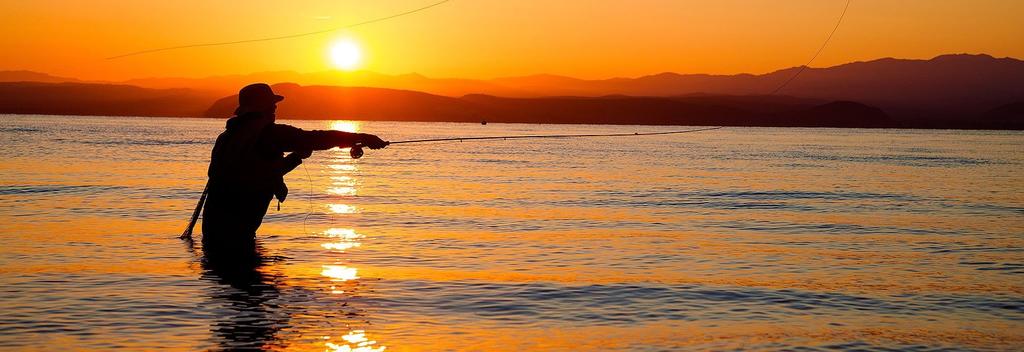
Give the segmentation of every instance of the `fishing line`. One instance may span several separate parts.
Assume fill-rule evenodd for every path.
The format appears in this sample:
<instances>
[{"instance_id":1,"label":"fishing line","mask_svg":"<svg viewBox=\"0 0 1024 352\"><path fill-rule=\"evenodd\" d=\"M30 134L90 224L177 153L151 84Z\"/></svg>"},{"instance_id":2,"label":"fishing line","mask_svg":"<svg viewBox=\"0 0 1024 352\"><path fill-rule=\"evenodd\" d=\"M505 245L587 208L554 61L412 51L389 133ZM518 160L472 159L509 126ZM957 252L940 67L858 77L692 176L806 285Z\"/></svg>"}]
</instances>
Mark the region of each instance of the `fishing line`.
<instances>
[{"instance_id":1,"label":"fishing line","mask_svg":"<svg viewBox=\"0 0 1024 352\"><path fill-rule=\"evenodd\" d=\"M249 43L289 39L320 34L327 33L388 20L422 11L447 3L452 0L443 0L438 2L422 7L399 13L343 26L309 32L278 36L231 41L192 44L150 49L122 54L105 58L107 60L112 60L126 57L153 53L191 48L221 46Z\"/></svg>"},{"instance_id":2,"label":"fishing line","mask_svg":"<svg viewBox=\"0 0 1024 352\"><path fill-rule=\"evenodd\" d=\"M309 217L311 216L314 209L313 202L314 191L313 190L313 184L307 167L303 162L302 167L307 177L309 194L307 199L308 201L308 207L307 212L303 220L303 233L307 235L309 234L307 230L307 222Z\"/></svg>"},{"instance_id":3,"label":"fishing line","mask_svg":"<svg viewBox=\"0 0 1024 352\"><path fill-rule=\"evenodd\" d=\"M637 136L666 135L704 131L720 129L725 126L717 126L717 127L683 130L662 132L634 133L593 134L574 134L552 135L521 135L499 136L475 137L459 137L449 138L427 139L410 140L391 142L387 145L421 143L434 142L453 141L486 140L530 139L543 138L573 138L596 137L614 137Z\"/></svg>"},{"instance_id":4,"label":"fishing line","mask_svg":"<svg viewBox=\"0 0 1024 352\"><path fill-rule=\"evenodd\" d=\"M798 71L769 94L770 95L774 95L780 91L807 69L810 64L817 58L830 41L842 22L852 0L847 0L846 4L833 29L829 34L826 39L807 63L800 67Z\"/></svg>"},{"instance_id":5,"label":"fishing line","mask_svg":"<svg viewBox=\"0 0 1024 352\"><path fill-rule=\"evenodd\" d=\"M723 128L725 126L717 126L715 127L683 130L660 132L656 132L638 133L640 132L628 133L596 134L573 134L551 135L520 135L498 136L470 137L457 137L428 139L406 140L402 141L388 142L388 145L413 144L418 143L466 141L495 140L524 139L550 139L573 138L602 137L652 136L653 135L666 135L715 130ZM350 156L354 159L358 159L362 157L364 153L362 149L363 145L358 143L350 148Z\"/></svg>"}]
</instances>

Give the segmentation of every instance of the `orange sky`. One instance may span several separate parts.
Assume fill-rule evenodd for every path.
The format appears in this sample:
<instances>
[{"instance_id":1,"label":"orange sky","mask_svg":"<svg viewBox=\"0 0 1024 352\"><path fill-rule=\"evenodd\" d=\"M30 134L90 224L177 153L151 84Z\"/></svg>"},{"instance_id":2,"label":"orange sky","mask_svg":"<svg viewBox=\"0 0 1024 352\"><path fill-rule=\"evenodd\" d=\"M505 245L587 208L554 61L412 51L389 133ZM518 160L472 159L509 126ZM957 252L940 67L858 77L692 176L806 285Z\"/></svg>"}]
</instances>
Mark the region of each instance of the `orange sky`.
<instances>
[{"instance_id":1,"label":"orange sky","mask_svg":"<svg viewBox=\"0 0 1024 352\"><path fill-rule=\"evenodd\" d=\"M544 0L455 0L423 12L346 31L287 40L210 48L189 49L111 60L104 57L158 47L299 33L330 28L422 7L437 0L353 1L324 0L284 1L250 0L242 2L183 0L162 2L117 0L2 0L0 70L24 69L89 79L119 79L174 76L194 77L278 70L309 72L333 69L327 52L331 42L347 37L364 47L363 69L390 74L415 72L434 77L488 78L539 73L551 73L587 78L642 75L667 71L686 73L760 73L805 63L829 33L846 1L842 0L596 0L592 1ZM812 67L885 57L927 58L946 53L977 53L1024 58L1024 27L1020 23L1024 0L853 0L842 27Z\"/></svg>"}]
</instances>

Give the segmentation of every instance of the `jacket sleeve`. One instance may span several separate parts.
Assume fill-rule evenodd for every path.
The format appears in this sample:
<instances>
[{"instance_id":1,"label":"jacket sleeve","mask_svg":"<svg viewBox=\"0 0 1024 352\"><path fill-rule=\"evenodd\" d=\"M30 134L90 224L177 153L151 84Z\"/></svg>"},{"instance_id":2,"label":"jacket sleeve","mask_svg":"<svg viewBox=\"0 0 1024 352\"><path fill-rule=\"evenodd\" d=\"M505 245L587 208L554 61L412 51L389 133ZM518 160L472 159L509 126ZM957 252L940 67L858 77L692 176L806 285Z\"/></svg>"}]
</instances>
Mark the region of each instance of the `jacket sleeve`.
<instances>
[{"instance_id":1,"label":"jacket sleeve","mask_svg":"<svg viewBox=\"0 0 1024 352\"><path fill-rule=\"evenodd\" d=\"M307 131L288 125L274 124L269 126L270 132L264 135L265 139L263 141L268 148L276 152L290 152L302 150L324 150L336 147L350 147L361 138L361 134L340 131L320 130Z\"/></svg>"},{"instance_id":2,"label":"jacket sleeve","mask_svg":"<svg viewBox=\"0 0 1024 352\"><path fill-rule=\"evenodd\" d=\"M293 153L286 156L279 161L275 166L275 167L281 175L285 175L293 170L301 164L303 160Z\"/></svg>"}]
</instances>

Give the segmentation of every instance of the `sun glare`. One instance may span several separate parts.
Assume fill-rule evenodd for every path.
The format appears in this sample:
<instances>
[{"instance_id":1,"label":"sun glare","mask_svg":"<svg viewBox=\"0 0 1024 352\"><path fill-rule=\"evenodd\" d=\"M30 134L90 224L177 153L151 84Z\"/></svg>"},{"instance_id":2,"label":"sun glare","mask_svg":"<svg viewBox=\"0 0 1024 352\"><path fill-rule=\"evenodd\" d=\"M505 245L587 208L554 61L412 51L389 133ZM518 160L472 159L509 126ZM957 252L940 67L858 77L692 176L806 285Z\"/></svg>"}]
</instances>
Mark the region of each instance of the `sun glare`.
<instances>
[{"instance_id":1,"label":"sun glare","mask_svg":"<svg viewBox=\"0 0 1024 352\"><path fill-rule=\"evenodd\" d=\"M359 122L355 121L339 120L336 120L328 122L328 127L332 130L342 131L347 132L358 132L360 128Z\"/></svg>"},{"instance_id":2,"label":"sun glare","mask_svg":"<svg viewBox=\"0 0 1024 352\"><path fill-rule=\"evenodd\" d=\"M362 57L362 52L357 43L349 39L343 39L333 43L330 49L330 58L335 67L342 70L353 70L359 67Z\"/></svg>"}]
</instances>

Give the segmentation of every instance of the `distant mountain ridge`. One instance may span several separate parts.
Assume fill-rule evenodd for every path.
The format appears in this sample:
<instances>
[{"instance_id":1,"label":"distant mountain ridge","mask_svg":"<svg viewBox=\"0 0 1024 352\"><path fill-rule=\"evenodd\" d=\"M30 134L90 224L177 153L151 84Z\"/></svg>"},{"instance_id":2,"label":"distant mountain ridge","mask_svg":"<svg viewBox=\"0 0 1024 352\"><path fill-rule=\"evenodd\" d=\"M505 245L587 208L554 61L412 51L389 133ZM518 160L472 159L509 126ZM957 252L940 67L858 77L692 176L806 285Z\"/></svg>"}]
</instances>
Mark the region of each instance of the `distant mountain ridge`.
<instances>
[{"instance_id":1,"label":"distant mountain ridge","mask_svg":"<svg viewBox=\"0 0 1024 352\"><path fill-rule=\"evenodd\" d=\"M0 82L31 82L52 83L75 82L80 82L80 80L72 78L54 76L49 74L24 70L8 70L4 71L0 71Z\"/></svg>"},{"instance_id":2,"label":"distant mountain ridge","mask_svg":"<svg viewBox=\"0 0 1024 352\"><path fill-rule=\"evenodd\" d=\"M189 116L200 116L209 105L217 96L189 89L154 89L123 85L74 83L6 82L0 84L0 113L30 114L74 115L129 116L164 116L168 117Z\"/></svg>"},{"instance_id":3,"label":"distant mountain ridge","mask_svg":"<svg viewBox=\"0 0 1024 352\"><path fill-rule=\"evenodd\" d=\"M1010 58L997 59L987 55L956 54L939 56L929 60L885 59L851 63L825 68L807 68L778 94L829 100L851 100L881 107L889 113L905 117L924 118L933 117L948 118L966 114L975 114L982 110L1024 98L1024 61ZM761 95L770 93L795 74L800 68L791 68L760 75L745 74L720 75L664 73L634 78L616 78L601 80L581 80L547 75L501 79L496 81L521 90L542 91L549 95L597 95L616 94L646 96L662 96L698 93L736 95Z\"/></svg>"},{"instance_id":4,"label":"distant mountain ridge","mask_svg":"<svg viewBox=\"0 0 1024 352\"><path fill-rule=\"evenodd\" d=\"M630 96L513 98L484 95L469 95L459 98L447 97L412 91L362 87L302 86L295 84L276 84L272 89L286 97L287 104L279 104L278 115L301 119L347 119L370 120L532 123L578 123L601 124L769 126L838 127L896 127L900 125L879 109L852 102L823 103L815 100L762 96L733 97L698 95L681 97L638 97ZM230 96L220 99L205 113L206 117L222 118L231 116L238 97Z\"/></svg>"},{"instance_id":5,"label":"distant mountain ridge","mask_svg":"<svg viewBox=\"0 0 1024 352\"><path fill-rule=\"evenodd\" d=\"M458 98L413 91L364 87L302 86L292 83L274 84L275 91L287 97L279 106L278 114L281 118L302 119L345 119L368 120L476 122L620 124L816 127L863 127L1024 129L1024 119L1019 114L1019 105L1013 104L991 110L989 114L969 121L918 121L894 118L878 108L855 102L822 100L781 96L730 96L699 94L670 97L644 97L630 96L513 98L484 95L469 95ZM61 83L14 82L0 84L0 113L133 116L201 116L217 118L229 117L237 104L237 96L219 97L208 92L183 89L153 89L124 85Z\"/></svg>"},{"instance_id":6,"label":"distant mountain ridge","mask_svg":"<svg viewBox=\"0 0 1024 352\"><path fill-rule=\"evenodd\" d=\"M678 114L698 114L701 109L665 108L682 100L701 98L704 105L740 107L745 113L770 114L794 114L794 105L781 103L786 96L822 104L833 102L852 102L877 109L889 117L891 126L1009 128L1024 124L1018 105L1024 98L1024 61L985 55L953 54L922 60L884 58L821 68L807 68L776 96L766 97L802 68L796 67L758 75L748 74L723 75L663 73L639 77L590 80L546 74L485 80L428 78L417 74L385 75L368 72L324 72L304 74L284 71L202 78L153 78L130 80L128 85L159 90L177 89L188 97L188 104L194 104L200 96L208 98L207 108L218 98L234 94L240 86L254 82L297 82L309 89L296 89L293 94L325 94L333 99L347 99L327 91L356 93L365 102L344 106L322 100L320 106L341 109L330 113L344 115L351 111L360 111L370 118L405 119L415 113L439 117L434 109L451 109L444 119L462 120L473 114L501 116L517 121L531 119L508 110L542 112L541 106L561 106L568 115L600 105L609 110L593 111L589 118L622 121L622 117L611 118L609 114L662 114L671 110ZM27 97L20 97L16 82L68 82L83 84L87 82L26 71L0 71L0 81L13 96L3 97L0 112L25 111ZM164 107L159 114L186 110L197 116L208 109ZM333 91L326 86L390 89L378 91L356 89ZM367 104L399 104L388 109L369 109ZM315 111L305 107L310 116L327 116L329 111ZM36 102L41 112L58 109ZM132 105L131 111L146 114L145 107ZM714 117L727 118L726 110L715 110ZM118 111L97 105L91 111ZM589 101L582 98L599 98L602 105ZM105 87L127 84L106 82ZM833 110L821 110L820 113L839 114ZM51 96L56 105L63 97ZM865 116L878 114L859 109ZM759 123L780 124L761 119ZM775 104L775 111L763 110ZM164 93L152 93L156 96L169 96ZM74 111L73 106L60 109Z\"/></svg>"}]
</instances>

